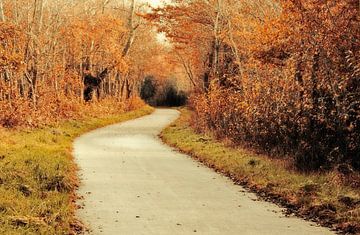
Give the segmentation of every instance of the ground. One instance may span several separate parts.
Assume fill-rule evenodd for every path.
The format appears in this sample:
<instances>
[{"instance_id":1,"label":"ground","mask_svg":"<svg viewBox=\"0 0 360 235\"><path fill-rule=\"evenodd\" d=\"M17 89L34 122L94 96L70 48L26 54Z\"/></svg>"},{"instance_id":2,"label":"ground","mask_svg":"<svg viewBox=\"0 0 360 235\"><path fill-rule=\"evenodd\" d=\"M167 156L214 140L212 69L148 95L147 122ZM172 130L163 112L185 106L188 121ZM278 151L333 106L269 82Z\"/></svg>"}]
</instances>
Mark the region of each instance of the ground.
<instances>
[{"instance_id":1,"label":"ground","mask_svg":"<svg viewBox=\"0 0 360 235\"><path fill-rule=\"evenodd\" d=\"M74 146L76 160L81 169L80 173L82 182L79 193L85 199L79 202L82 208L78 211L78 215L89 227L91 234L245 234L333 234L329 229L318 227L313 224L294 217L288 218L281 213L281 209L273 204L261 201L253 194L248 192L225 177L198 163L186 155L178 153L171 148L163 144L157 136L163 128L167 126L179 116L179 111L168 109L158 109L152 114L138 119L96 130L77 139Z\"/></svg>"}]
</instances>

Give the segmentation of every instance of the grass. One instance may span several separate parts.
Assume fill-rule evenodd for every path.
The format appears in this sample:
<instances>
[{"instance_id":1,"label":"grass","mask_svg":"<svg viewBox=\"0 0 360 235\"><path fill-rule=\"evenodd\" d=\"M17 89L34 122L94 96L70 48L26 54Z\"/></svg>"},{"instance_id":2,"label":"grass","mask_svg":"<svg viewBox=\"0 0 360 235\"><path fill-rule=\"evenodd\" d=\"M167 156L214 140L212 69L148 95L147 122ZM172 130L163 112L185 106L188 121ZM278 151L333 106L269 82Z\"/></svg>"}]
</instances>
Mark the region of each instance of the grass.
<instances>
[{"instance_id":1,"label":"grass","mask_svg":"<svg viewBox=\"0 0 360 235\"><path fill-rule=\"evenodd\" d=\"M182 114L180 118L162 132L161 137L168 144L192 156L206 165L228 176L236 182L255 192L263 198L286 207L289 214L295 214L340 231L350 233L355 233L360 232L360 189L352 187L343 184L337 172L317 173L310 174L300 173L292 169L287 162L270 158L245 149L231 147L223 141L216 140L211 134L204 134L198 133L188 124L191 117L191 111L185 109L181 109Z\"/></svg>"},{"instance_id":2,"label":"grass","mask_svg":"<svg viewBox=\"0 0 360 235\"><path fill-rule=\"evenodd\" d=\"M153 109L147 106L140 109L122 114L72 121L64 121L55 126L50 126L43 128L23 130L5 129L0 129L0 234L72 234L81 229L81 225L74 217L76 195L75 190L77 186L76 165L73 160L72 153L72 143L75 138L88 131L111 124L132 119L151 113Z\"/></svg>"}]
</instances>

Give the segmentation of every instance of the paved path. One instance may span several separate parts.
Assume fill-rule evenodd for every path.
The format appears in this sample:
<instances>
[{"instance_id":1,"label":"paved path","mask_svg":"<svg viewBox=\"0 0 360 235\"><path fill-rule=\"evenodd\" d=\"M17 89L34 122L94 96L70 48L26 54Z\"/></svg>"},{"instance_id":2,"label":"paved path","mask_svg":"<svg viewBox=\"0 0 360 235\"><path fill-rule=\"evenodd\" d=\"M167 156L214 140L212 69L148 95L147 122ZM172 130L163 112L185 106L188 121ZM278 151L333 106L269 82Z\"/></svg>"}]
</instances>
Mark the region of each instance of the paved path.
<instances>
[{"instance_id":1,"label":"paved path","mask_svg":"<svg viewBox=\"0 0 360 235\"><path fill-rule=\"evenodd\" d=\"M279 208L272 204L256 200L256 196L235 185L231 181L207 168L200 165L185 155L178 153L161 143L157 136L162 129L178 117L179 112L169 109L158 109L153 114L134 120L96 130L84 135L76 140L74 152L78 163L81 169L80 173L82 182L79 192L84 197L84 201L78 202L85 207L78 211L78 216L92 229L91 234L129 235L148 234L161 235L188 234L214 234L225 235L230 234L253 235L257 234L266 235L317 234L321 235L332 234L328 229L321 228L297 218L287 218L282 215Z\"/></svg>"}]
</instances>

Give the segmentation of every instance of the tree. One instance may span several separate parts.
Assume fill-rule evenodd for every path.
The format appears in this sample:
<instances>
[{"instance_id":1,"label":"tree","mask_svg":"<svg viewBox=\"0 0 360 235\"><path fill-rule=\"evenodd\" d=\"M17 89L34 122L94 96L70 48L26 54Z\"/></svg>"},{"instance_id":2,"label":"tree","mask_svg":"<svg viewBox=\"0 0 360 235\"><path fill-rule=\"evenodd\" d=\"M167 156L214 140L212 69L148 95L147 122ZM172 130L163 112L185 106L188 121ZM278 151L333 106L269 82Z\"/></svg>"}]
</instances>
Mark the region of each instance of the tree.
<instances>
[{"instance_id":1,"label":"tree","mask_svg":"<svg viewBox=\"0 0 360 235\"><path fill-rule=\"evenodd\" d=\"M157 43L152 25L147 23L139 17L139 12L144 11L143 6L133 1L128 5L113 1L103 0L87 1L1 0L0 38L2 42L0 46L0 113L0 123L9 123L5 125L34 125L37 121L42 122L55 119L61 113L70 116L82 109L83 101L89 101L95 96L100 103L102 100L123 103L128 99L138 95L137 92L141 82L148 72L163 76L170 68L162 69L167 65L153 66L152 61L159 61L159 56L165 54L161 45ZM146 43L137 39L136 34L146 39Z\"/></svg>"},{"instance_id":2,"label":"tree","mask_svg":"<svg viewBox=\"0 0 360 235\"><path fill-rule=\"evenodd\" d=\"M157 25L160 31L165 33L174 46L174 52L189 78L197 87L198 94L192 100L198 117L197 123L200 127L213 129L221 136L231 137L235 141L251 142L254 146L268 152L279 152L293 156L294 160L298 167L305 170L331 166L344 162L358 168L359 138L357 127L360 126L357 116L360 111L357 101L359 97L359 34L359 4L356 0L337 1L283 0L279 1L269 0L243 1L221 0L197 0L193 1L175 1L170 5L156 9L146 17Z\"/></svg>"},{"instance_id":3,"label":"tree","mask_svg":"<svg viewBox=\"0 0 360 235\"><path fill-rule=\"evenodd\" d=\"M149 76L147 77L146 77L141 87L140 96L142 99L149 103L154 96L155 96L156 92L156 83L154 77Z\"/></svg>"},{"instance_id":4,"label":"tree","mask_svg":"<svg viewBox=\"0 0 360 235\"><path fill-rule=\"evenodd\" d=\"M3 2L4 1L0 0L0 21L3 22L5 21L5 17L4 13Z\"/></svg>"}]
</instances>

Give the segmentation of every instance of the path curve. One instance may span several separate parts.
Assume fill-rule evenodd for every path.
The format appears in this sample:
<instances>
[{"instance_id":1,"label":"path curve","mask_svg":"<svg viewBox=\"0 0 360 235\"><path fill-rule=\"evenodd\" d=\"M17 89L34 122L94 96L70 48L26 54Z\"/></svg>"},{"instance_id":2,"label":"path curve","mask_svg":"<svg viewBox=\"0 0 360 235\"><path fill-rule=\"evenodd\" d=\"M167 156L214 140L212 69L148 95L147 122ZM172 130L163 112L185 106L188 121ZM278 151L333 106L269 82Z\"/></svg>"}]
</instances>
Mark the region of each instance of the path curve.
<instances>
[{"instance_id":1,"label":"path curve","mask_svg":"<svg viewBox=\"0 0 360 235\"><path fill-rule=\"evenodd\" d=\"M265 234L287 235L296 234L322 235L334 234L327 229L319 227L298 218L287 218L281 213L281 209L270 203L258 201L254 194L246 192L242 187L235 185L228 179L199 164L188 157L173 150L161 142L157 136L161 130L173 121L179 116L178 111L170 109L157 109L153 114L134 120L96 130L82 136L75 141L74 146L75 157L80 169L80 176L82 183L78 193L85 198L80 203L84 207L78 211L78 217L90 226L92 234L120 235L141 234L167 235L182 234L217 234L221 235L234 234L248 235Z\"/></svg>"}]
</instances>

